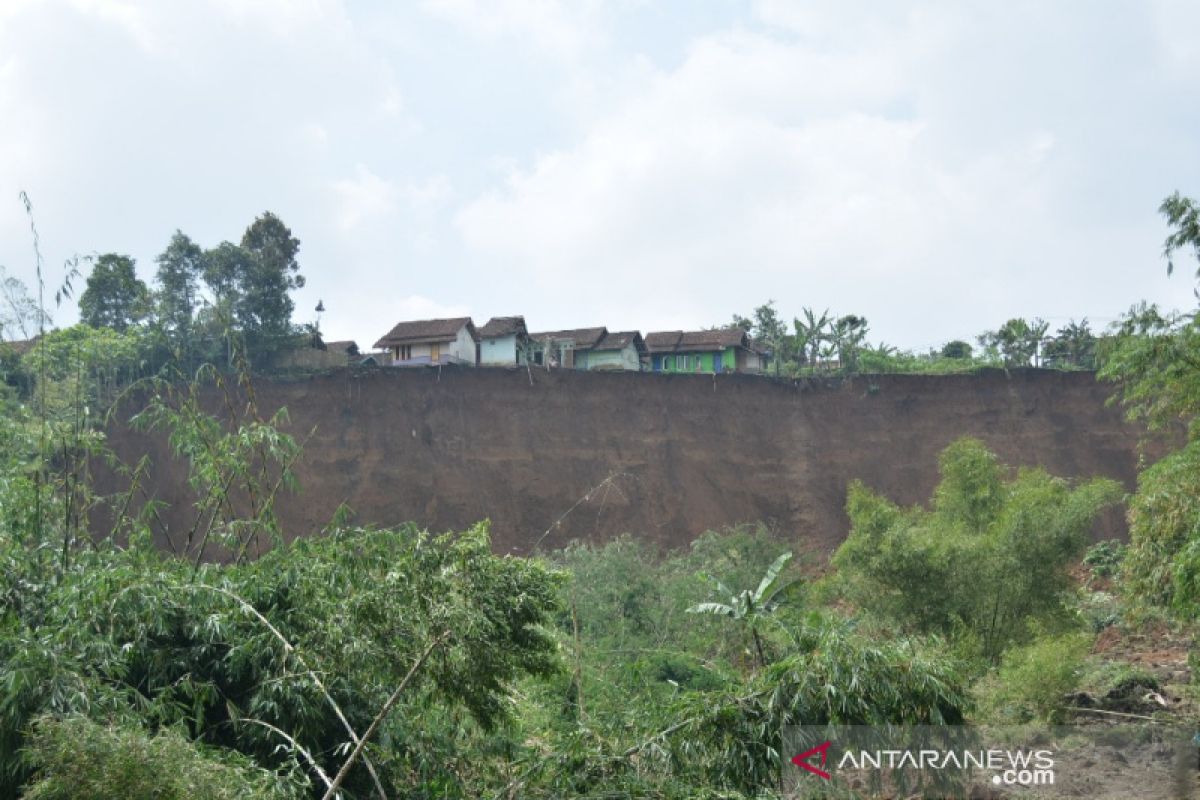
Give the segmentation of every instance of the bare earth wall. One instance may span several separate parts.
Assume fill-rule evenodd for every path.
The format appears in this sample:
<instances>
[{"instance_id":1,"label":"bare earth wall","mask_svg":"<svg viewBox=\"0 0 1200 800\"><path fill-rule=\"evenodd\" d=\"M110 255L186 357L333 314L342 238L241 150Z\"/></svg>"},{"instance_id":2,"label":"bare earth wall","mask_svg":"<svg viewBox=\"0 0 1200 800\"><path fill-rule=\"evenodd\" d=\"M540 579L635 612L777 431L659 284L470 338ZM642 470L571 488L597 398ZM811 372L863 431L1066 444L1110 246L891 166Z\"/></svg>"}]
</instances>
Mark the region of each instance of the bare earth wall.
<instances>
[{"instance_id":1,"label":"bare earth wall","mask_svg":"<svg viewBox=\"0 0 1200 800\"><path fill-rule=\"evenodd\" d=\"M1133 489L1142 430L1123 421L1120 409L1105 406L1113 387L1097 383L1091 374L1028 370L952 376L881 376L796 384L745 375L678 375L450 368L349 370L298 380L259 380L258 403L264 413L287 407L298 440L316 428L297 467L300 490L279 500L280 517L288 537L318 532L342 502L354 509L357 522L384 526L412 520L435 531L456 530L489 517L496 551L526 553L536 546L553 549L573 539L603 540L628 532L669 547L683 546L704 530L762 520L788 538L828 553L847 534L846 485L855 478L905 505L926 501L937 481L936 456L951 440L966 434L979 437L1009 465L1043 465L1053 474L1072 477L1111 476ZM192 522L185 464L169 455L164 436L117 427L110 432L112 446L129 464L150 453L149 492L170 504L161 517L177 533ZM1123 518L1114 510L1099 521L1096 537L1125 536ZM1162 449L1151 444L1146 457L1157 457ZM120 481L110 475L104 483L116 490Z\"/></svg>"}]
</instances>

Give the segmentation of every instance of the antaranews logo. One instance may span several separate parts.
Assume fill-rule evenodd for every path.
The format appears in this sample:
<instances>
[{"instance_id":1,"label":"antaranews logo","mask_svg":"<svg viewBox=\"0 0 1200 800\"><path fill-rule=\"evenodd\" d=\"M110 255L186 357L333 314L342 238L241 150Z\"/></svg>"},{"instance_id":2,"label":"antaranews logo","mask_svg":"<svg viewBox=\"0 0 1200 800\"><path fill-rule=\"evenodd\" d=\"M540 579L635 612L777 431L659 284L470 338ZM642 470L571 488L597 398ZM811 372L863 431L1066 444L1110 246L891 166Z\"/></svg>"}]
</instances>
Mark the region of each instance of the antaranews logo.
<instances>
[{"instance_id":1,"label":"antaranews logo","mask_svg":"<svg viewBox=\"0 0 1200 800\"><path fill-rule=\"evenodd\" d=\"M831 780L831 774L811 764L810 759L819 756L821 768L825 766L827 759L828 751L831 746L831 741L827 740L821 744L809 749L802 753L796 755L791 759L792 763L801 768L826 780Z\"/></svg>"},{"instance_id":2,"label":"antaranews logo","mask_svg":"<svg viewBox=\"0 0 1200 800\"><path fill-rule=\"evenodd\" d=\"M966 773L992 773L991 782L996 785L1043 786L1054 784L1054 759L1052 751L1045 749L947 749L926 746L915 749L903 748L874 749L846 748L837 760L836 769L840 771L851 770L857 772L885 770L889 773L900 770ZM833 742L827 740L792 757L791 762L803 770L826 780L832 780L832 774L825 769ZM812 762L819 758L819 766Z\"/></svg>"}]
</instances>

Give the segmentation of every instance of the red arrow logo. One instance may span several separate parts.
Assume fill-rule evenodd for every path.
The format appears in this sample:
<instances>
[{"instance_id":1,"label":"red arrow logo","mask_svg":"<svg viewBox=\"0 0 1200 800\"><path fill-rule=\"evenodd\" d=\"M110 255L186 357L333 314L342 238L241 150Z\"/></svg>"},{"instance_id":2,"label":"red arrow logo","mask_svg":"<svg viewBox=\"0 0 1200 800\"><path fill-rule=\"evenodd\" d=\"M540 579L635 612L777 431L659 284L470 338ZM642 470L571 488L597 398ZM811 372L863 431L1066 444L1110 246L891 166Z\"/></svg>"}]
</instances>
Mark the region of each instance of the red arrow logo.
<instances>
[{"instance_id":1,"label":"red arrow logo","mask_svg":"<svg viewBox=\"0 0 1200 800\"><path fill-rule=\"evenodd\" d=\"M793 764L826 780L831 780L831 774L807 762L815 756L819 755L821 768L826 764L828 750L832 744L829 740L793 757L791 760Z\"/></svg>"}]
</instances>

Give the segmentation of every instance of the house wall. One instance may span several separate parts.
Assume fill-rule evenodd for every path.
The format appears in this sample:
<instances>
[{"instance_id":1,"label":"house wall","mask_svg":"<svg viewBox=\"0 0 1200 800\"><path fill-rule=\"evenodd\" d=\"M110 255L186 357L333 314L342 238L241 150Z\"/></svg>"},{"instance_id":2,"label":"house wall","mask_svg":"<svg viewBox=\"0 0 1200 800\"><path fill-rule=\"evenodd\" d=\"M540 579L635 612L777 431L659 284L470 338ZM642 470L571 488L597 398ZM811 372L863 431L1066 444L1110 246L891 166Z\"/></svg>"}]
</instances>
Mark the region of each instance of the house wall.
<instances>
[{"instance_id":1,"label":"house wall","mask_svg":"<svg viewBox=\"0 0 1200 800\"><path fill-rule=\"evenodd\" d=\"M514 365L518 363L517 338L514 334L507 336L481 340L479 365L491 366Z\"/></svg>"},{"instance_id":2,"label":"house wall","mask_svg":"<svg viewBox=\"0 0 1200 800\"><path fill-rule=\"evenodd\" d=\"M587 351L587 369L617 369L633 371L640 371L640 361L637 351L634 347L630 346L618 351Z\"/></svg>"},{"instance_id":3,"label":"house wall","mask_svg":"<svg viewBox=\"0 0 1200 800\"><path fill-rule=\"evenodd\" d=\"M716 372L715 365L718 354L711 352L689 352L691 353L668 354L656 354L651 358L652 370L656 372L681 373L695 373ZM731 362L727 367L723 361L722 372L733 368ZM682 366L684 357L686 357L688 366L685 370Z\"/></svg>"},{"instance_id":4,"label":"house wall","mask_svg":"<svg viewBox=\"0 0 1200 800\"><path fill-rule=\"evenodd\" d=\"M476 343L466 326L459 330L456 340L450 344L450 357L462 363L472 365L476 365Z\"/></svg>"},{"instance_id":5,"label":"house wall","mask_svg":"<svg viewBox=\"0 0 1200 800\"><path fill-rule=\"evenodd\" d=\"M411 347L411 356L407 359L401 359L399 355L395 355L394 366L413 366L456 363L474 366L476 362L475 342L465 326L458 333L456 339L450 342L437 343L439 352L437 362L432 359L433 342L413 343ZM398 353L398 348L394 347L388 349L394 354Z\"/></svg>"}]
</instances>

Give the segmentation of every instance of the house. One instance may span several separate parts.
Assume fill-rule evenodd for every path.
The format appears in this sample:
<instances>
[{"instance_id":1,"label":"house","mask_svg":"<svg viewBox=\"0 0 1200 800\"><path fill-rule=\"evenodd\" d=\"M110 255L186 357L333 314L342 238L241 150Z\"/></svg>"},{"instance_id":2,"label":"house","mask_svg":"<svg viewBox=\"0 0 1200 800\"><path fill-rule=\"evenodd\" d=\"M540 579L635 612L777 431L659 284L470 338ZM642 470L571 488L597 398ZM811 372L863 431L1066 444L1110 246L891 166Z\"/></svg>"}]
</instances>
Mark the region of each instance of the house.
<instances>
[{"instance_id":1,"label":"house","mask_svg":"<svg viewBox=\"0 0 1200 800\"><path fill-rule=\"evenodd\" d=\"M576 359L576 367L594 370L615 370L640 371L642 367L642 359L648 355L644 341L639 331L625 331L623 332L608 332L594 345L584 353L583 366L580 367L580 359Z\"/></svg>"},{"instance_id":2,"label":"house","mask_svg":"<svg viewBox=\"0 0 1200 800\"><path fill-rule=\"evenodd\" d=\"M323 369L343 367L356 362L358 354L357 344L353 341L348 340L329 342L324 342L318 334L308 339L307 346L293 348L280 353L274 361L274 366L278 368Z\"/></svg>"},{"instance_id":3,"label":"house","mask_svg":"<svg viewBox=\"0 0 1200 800\"><path fill-rule=\"evenodd\" d=\"M400 322L374 344L375 349L384 349L392 353L392 366L412 366L457 364L474 366L477 361L477 332L470 317Z\"/></svg>"},{"instance_id":4,"label":"house","mask_svg":"<svg viewBox=\"0 0 1200 800\"><path fill-rule=\"evenodd\" d=\"M479 349L479 366L513 366L525 364L529 346L529 336L523 316L494 317L478 329Z\"/></svg>"},{"instance_id":5,"label":"house","mask_svg":"<svg viewBox=\"0 0 1200 800\"><path fill-rule=\"evenodd\" d=\"M574 368L586 369L587 355L607 333L606 327L588 328L536 333L530 334L533 363L540 366Z\"/></svg>"},{"instance_id":6,"label":"house","mask_svg":"<svg viewBox=\"0 0 1200 800\"><path fill-rule=\"evenodd\" d=\"M358 361L361 355L356 342L352 340L339 340L324 343L324 348L327 352L336 354L344 359L347 363L354 363Z\"/></svg>"},{"instance_id":7,"label":"house","mask_svg":"<svg viewBox=\"0 0 1200 800\"><path fill-rule=\"evenodd\" d=\"M534 365L558 366L583 370L622 370L639 371L646 353L644 341L638 331L611 332L605 327L588 328L530 334L532 356Z\"/></svg>"},{"instance_id":8,"label":"house","mask_svg":"<svg viewBox=\"0 0 1200 800\"><path fill-rule=\"evenodd\" d=\"M702 331L672 331L648 333L645 337L645 345L648 353L649 369L655 372L685 373L760 372L764 367L764 355L752 342L744 329L733 328Z\"/></svg>"}]
</instances>

